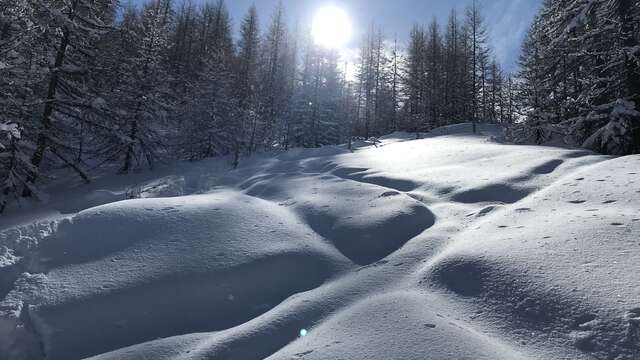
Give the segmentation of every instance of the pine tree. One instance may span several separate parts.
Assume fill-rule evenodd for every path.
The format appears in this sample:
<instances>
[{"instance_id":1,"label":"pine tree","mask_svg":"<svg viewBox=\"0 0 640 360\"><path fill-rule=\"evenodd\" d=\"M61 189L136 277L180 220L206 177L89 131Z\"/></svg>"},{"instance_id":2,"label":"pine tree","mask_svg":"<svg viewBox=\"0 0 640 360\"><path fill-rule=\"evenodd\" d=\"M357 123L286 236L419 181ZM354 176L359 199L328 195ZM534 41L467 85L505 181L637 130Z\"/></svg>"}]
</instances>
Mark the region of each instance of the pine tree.
<instances>
[{"instance_id":1,"label":"pine tree","mask_svg":"<svg viewBox=\"0 0 640 360\"><path fill-rule=\"evenodd\" d=\"M486 111L487 115L486 120L490 122L497 123L502 122L504 115L503 92L504 78L502 71L496 59L493 59L489 65L486 92L486 103L487 107Z\"/></svg>"},{"instance_id":2,"label":"pine tree","mask_svg":"<svg viewBox=\"0 0 640 360\"><path fill-rule=\"evenodd\" d=\"M183 110L179 112L179 117L183 119L183 125L176 137L180 139L178 150L182 151L184 157L190 160L197 160L214 156L230 155L235 149L236 128L234 123L239 113L238 104L234 96L233 60L234 50L231 41L231 28L230 19L223 1L219 0L215 5L205 4L201 14L195 16L195 22L206 28L194 43L194 47L198 49L195 53L189 53L189 57L198 64L193 74L196 78L191 82L183 104Z\"/></svg>"},{"instance_id":3,"label":"pine tree","mask_svg":"<svg viewBox=\"0 0 640 360\"><path fill-rule=\"evenodd\" d=\"M469 46L468 52L470 56L471 65L470 70L471 108L471 112L473 127L473 133L477 133L477 123L481 118L484 109L483 104L483 89L488 55L486 30L480 8L474 0L472 5L467 8L466 15L465 31L469 40L468 46Z\"/></svg>"},{"instance_id":4,"label":"pine tree","mask_svg":"<svg viewBox=\"0 0 640 360\"><path fill-rule=\"evenodd\" d=\"M285 20L284 7L281 1L276 7L263 43L260 77L261 82L260 95L260 113L262 124L261 128L257 129L256 138L250 143L254 146L262 145L265 149L269 149L276 144L278 137L275 132L281 126L284 115L284 111L287 107L286 91L287 87L287 71L284 66L287 62L288 35Z\"/></svg>"},{"instance_id":5,"label":"pine tree","mask_svg":"<svg viewBox=\"0 0 640 360\"><path fill-rule=\"evenodd\" d=\"M296 90L298 86L298 77L299 71L298 67L299 59L299 50L300 40L298 35L294 35L290 41L287 51L286 61L284 65L284 70L286 79L285 86L285 92L284 96L286 100L286 106L285 113L283 117L283 121L279 130L280 134L280 142L283 149L288 150L291 145L291 141L296 122L295 116L296 100L295 101ZM298 26L297 24L292 34L298 34Z\"/></svg>"},{"instance_id":6,"label":"pine tree","mask_svg":"<svg viewBox=\"0 0 640 360\"><path fill-rule=\"evenodd\" d=\"M440 117L444 100L442 98L443 71L442 66L442 40L437 20L434 18L429 26L427 37L427 46L425 54L426 70L425 84L428 94L428 122L427 129L430 130L440 126L442 122Z\"/></svg>"},{"instance_id":7,"label":"pine tree","mask_svg":"<svg viewBox=\"0 0 640 360\"><path fill-rule=\"evenodd\" d=\"M640 71L637 59L638 35L638 21L640 17L640 6L637 1L599 0L587 1L577 0L557 2L548 0L544 2L542 10L532 28L523 53L524 65L518 80L525 96L521 96L521 108L528 112L528 120L516 126L529 133L553 132L562 133L570 144L580 145L605 153L618 155L637 152L639 114L636 103L640 89Z\"/></svg>"},{"instance_id":8,"label":"pine tree","mask_svg":"<svg viewBox=\"0 0 640 360\"><path fill-rule=\"evenodd\" d=\"M390 116L389 127L387 128L387 132L393 132L399 130L399 114L398 114L400 99L400 65L401 59L399 51L397 37L394 40L394 45L392 50L392 54L390 66L391 86L390 111Z\"/></svg>"},{"instance_id":9,"label":"pine tree","mask_svg":"<svg viewBox=\"0 0 640 360\"><path fill-rule=\"evenodd\" d=\"M236 164L243 149L250 154L253 150L255 139L259 127L258 116L259 107L258 96L259 84L258 80L259 52L259 27L257 11L254 5L249 10L241 25L241 30L240 41L238 46L239 50L236 68L236 95L240 112L240 117L235 128L234 151L234 156Z\"/></svg>"},{"instance_id":10,"label":"pine tree","mask_svg":"<svg viewBox=\"0 0 640 360\"><path fill-rule=\"evenodd\" d=\"M36 87L41 75L41 71L33 67L32 50L29 45L36 35L34 31L34 8L26 0L7 2L0 2L0 59L0 214L4 211L10 199L18 199L23 189L28 188L31 193L35 194L39 193L37 187L26 180L35 172L28 155L33 150L32 143L26 132L26 126L33 130L32 125L28 118Z\"/></svg>"},{"instance_id":11,"label":"pine tree","mask_svg":"<svg viewBox=\"0 0 640 360\"><path fill-rule=\"evenodd\" d=\"M454 8L450 14L444 37L444 65L444 101L443 116L446 122L450 124L461 120L461 102L463 85L462 80L462 72L461 65L463 56L460 44L460 25L457 18L457 13Z\"/></svg>"},{"instance_id":12,"label":"pine tree","mask_svg":"<svg viewBox=\"0 0 640 360\"><path fill-rule=\"evenodd\" d=\"M529 142L540 144L551 139L550 119L551 115L548 110L547 98L545 94L545 68L544 49L542 45L544 41L543 22L541 17L537 17L528 33L522 48L520 59L519 85L517 93L519 108L519 114L524 117L524 121L511 130L511 137L518 142Z\"/></svg>"},{"instance_id":13,"label":"pine tree","mask_svg":"<svg viewBox=\"0 0 640 360\"><path fill-rule=\"evenodd\" d=\"M24 147L21 143L21 131L17 124L13 123L6 124L0 123L0 214L2 214L11 198L18 199L21 189L28 188L31 193L38 195L40 191L26 180L34 170Z\"/></svg>"},{"instance_id":14,"label":"pine tree","mask_svg":"<svg viewBox=\"0 0 640 360\"><path fill-rule=\"evenodd\" d=\"M182 77L187 76L194 77L198 64L197 54L200 50L198 45L196 36L198 20L195 6L191 0L184 1L176 15L174 32L172 32L171 41L170 59L174 67Z\"/></svg>"},{"instance_id":15,"label":"pine tree","mask_svg":"<svg viewBox=\"0 0 640 360\"><path fill-rule=\"evenodd\" d=\"M639 144L640 124L640 64L638 58L638 44L640 40L638 20L640 20L640 4L629 0L615 0L613 1L600 1L588 8L591 22L586 24L586 35L590 40L584 45L589 54L598 54L592 59L593 69L587 76L587 82L590 86L590 95L589 103L596 109L586 117L592 124L588 127L596 131L584 141L583 146L608 154L621 155L640 152Z\"/></svg>"},{"instance_id":16,"label":"pine tree","mask_svg":"<svg viewBox=\"0 0 640 360\"><path fill-rule=\"evenodd\" d=\"M426 34L423 28L419 26L414 26L410 34L410 36L405 67L405 82L404 86L406 93L405 97L407 101L405 107L407 129L414 132L422 131L422 125L426 116L426 109L425 100L426 102L425 75L426 71L425 56L427 44Z\"/></svg>"},{"instance_id":17,"label":"pine tree","mask_svg":"<svg viewBox=\"0 0 640 360\"><path fill-rule=\"evenodd\" d=\"M40 119L36 129L36 147L31 157L32 169L27 181L31 185L26 187L23 196L29 196L33 193L30 188L38 179L43 162L48 155L74 170L82 179L88 182L89 178L76 161L74 156L78 151L78 139L73 137L77 129L84 121L83 111L87 112L93 109L91 105L98 97L94 90L86 86L86 79L92 71L86 65L95 54L97 40L108 30L107 24L113 17L114 5L111 0L104 0L89 2L77 0L67 1L34 2L34 23L46 31L38 31L38 37L33 39L32 46L41 48L32 54L40 64L48 63L53 65L46 70L43 94L33 99L42 106L34 106L34 111L38 111Z\"/></svg>"},{"instance_id":18,"label":"pine tree","mask_svg":"<svg viewBox=\"0 0 640 360\"><path fill-rule=\"evenodd\" d=\"M113 85L112 95L109 99L110 114L118 131L107 145L106 157L113 160L118 159L122 164L119 173L126 174L145 165L152 169L164 150L166 143L161 135L164 131L169 114L174 108L174 97L171 77L167 68L170 45L169 38L169 28L172 15L170 0L154 0L144 5L141 14L131 7L125 14L121 24L121 32L117 65L119 72L118 79Z\"/></svg>"}]
</instances>

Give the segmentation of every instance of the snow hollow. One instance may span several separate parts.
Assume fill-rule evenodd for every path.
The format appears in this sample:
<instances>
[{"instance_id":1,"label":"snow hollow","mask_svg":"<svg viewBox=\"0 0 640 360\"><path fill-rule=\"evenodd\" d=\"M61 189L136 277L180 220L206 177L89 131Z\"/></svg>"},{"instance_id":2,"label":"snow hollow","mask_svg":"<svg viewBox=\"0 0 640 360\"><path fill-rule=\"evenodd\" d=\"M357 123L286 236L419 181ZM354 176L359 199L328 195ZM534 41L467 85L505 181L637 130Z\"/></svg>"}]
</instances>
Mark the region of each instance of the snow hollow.
<instances>
[{"instance_id":1,"label":"snow hollow","mask_svg":"<svg viewBox=\"0 0 640 360\"><path fill-rule=\"evenodd\" d=\"M89 358L96 360L295 359L640 359L640 156L612 158L581 150L504 144L495 126L480 126L481 135L471 135L469 124L438 129L417 141L414 135L399 133L386 137L376 146L361 143L353 153L342 146L292 150L273 157L256 156L232 171L225 159L179 164L127 177L106 177L81 188L58 185L47 203L9 213L0 219L0 360L71 360Z\"/></svg>"}]
</instances>

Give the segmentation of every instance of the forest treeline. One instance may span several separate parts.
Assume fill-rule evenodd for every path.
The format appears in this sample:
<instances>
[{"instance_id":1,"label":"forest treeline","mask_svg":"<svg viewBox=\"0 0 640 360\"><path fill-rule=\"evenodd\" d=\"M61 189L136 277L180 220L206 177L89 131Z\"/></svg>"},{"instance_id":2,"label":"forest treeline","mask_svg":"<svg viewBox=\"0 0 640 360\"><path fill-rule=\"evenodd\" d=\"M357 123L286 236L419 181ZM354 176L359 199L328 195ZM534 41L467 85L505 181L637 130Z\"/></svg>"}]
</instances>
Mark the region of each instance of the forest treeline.
<instances>
[{"instance_id":1,"label":"forest treeline","mask_svg":"<svg viewBox=\"0 0 640 360\"><path fill-rule=\"evenodd\" d=\"M166 159L196 160L227 155L234 166L255 152L348 143L355 137L376 137L396 131L425 132L439 126L464 122L495 122L506 125L513 140L541 143L560 137L574 145L584 145L605 153L620 154L638 152L638 113L635 107L638 95L638 1L611 0L546 1L533 24L522 50L520 73L507 75L493 56L480 7L475 4L459 14L454 9L444 25L434 20L426 27L415 25L406 43L399 43L372 24L363 40L357 64L345 64L336 52L316 46L306 25L293 26L281 4L265 19L252 6L239 22L239 32L235 34L224 0L189 1L151 0L140 6L123 6L116 0L0 0L0 212L12 198L40 196L39 185L65 167L88 183L95 172L106 167L123 174L149 168Z\"/></svg>"},{"instance_id":2,"label":"forest treeline","mask_svg":"<svg viewBox=\"0 0 640 360\"><path fill-rule=\"evenodd\" d=\"M640 114L638 105L640 100L640 0L544 0L541 11L534 20L523 46L520 61L520 69L517 75L518 89L516 96L519 123L511 128L512 137L517 140L538 143L562 139L567 144L585 147L605 154L620 155L640 153Z\"/></svg>"}]
</instances>

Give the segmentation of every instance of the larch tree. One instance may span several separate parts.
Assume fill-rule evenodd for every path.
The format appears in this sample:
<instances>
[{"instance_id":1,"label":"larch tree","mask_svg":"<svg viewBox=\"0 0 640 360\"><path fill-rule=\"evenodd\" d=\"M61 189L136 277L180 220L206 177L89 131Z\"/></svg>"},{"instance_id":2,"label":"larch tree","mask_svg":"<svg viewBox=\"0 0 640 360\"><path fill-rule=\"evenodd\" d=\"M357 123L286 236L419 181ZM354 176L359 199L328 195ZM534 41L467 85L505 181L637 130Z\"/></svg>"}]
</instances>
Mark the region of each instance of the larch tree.
<instances>
[{"instance_id":1,"label":"larch tree","mask_svg":"<svg viewBox=\"0 0 640 360\"><path fill-rule=\"evenodd\" d=\"M215 4L205 3L200 12L193 15L195 25L191 36L186 36L190 44L186 49L194 49L186 54L195 65L192 74L193 80L188 81L188 92L182 102L182 109L178 116L181 120L180 132L175 137L181 140L178 143L178 150L184 152L184 157L192 161L217 156L229 155L234 152L235 127L234 122L240 112L234 93L234 78L233 67L235 50L232 40L231 23L229 15L223 0L218 0Z\"/></svg>"},{"instance_id":2,"label":"larch tree","mask_svg":"<svg viewBox=\"0 0 640 360\"><path fill-rule=\"evenodd\" d=\"M36 186L26 180L37 170L32 166L29 156L33 151L33 143L27 131L34 129L28 116L30 112L30 104L33 100L38 80L42 71L34 67L29 46L35 35L35 25L33 7L25 0L20 1L0 1L0 139L0 213L3 212L11 199L19 200L22 191L26 186L31 193L38 193Z\"/></svg>"},{"instance_id":3,"label":"larch tree","mask_svg":"<svg viewBox=\"0 0 640 360\"><path fill-rule=\"evenodd\" d=\"M472 5L467 8L466 13L465 31L469 40L468 44L469 48L468 51L470 58L471 65L470 69L471 109L473 132L477 133L477 123L481 120L481 116L483 111L482 107L483 96L482 92L483 88L484 76L486 73L486 67L488 54L486 29L480 9L475 0Z\"/></svg>"},{"instance_id":4,"label":"larch tree","mask_svg":"<svg viewBox=\"0 0 640 360\"><path fill-rule=\"evenodd\" d=\"M534 134L549 133L562 135L569 144L582 146L604 153L618 155L638 152L638 140L640 116L637 103L640 90L640 63L638 56L640 5L637 1L599 0L586 1L572 0L559 2L545 1L536 21L532 26L522 54L523 64L518 81L521 92L519 110L527 114L524 120L514 125L515 132ZM549 139L548 135L535 137L534 141L539 143Z\"/></svg>"},{"instance_id":5,"label":"larch tree","mask_svg":"<svg viewBox=\"0 0 640 360\"><path fill-rule=\"evenodd\" d=\"M234 141L234 156L236 165L243 150L248 154L252 153L259 124L258 116L259 108L259 84L258 77L259 55L260 39L258 14L255 6L251 6L241 25L240 38L238 46L238 55L236 63L236 81L235 90L240 112L238 121L235 126Z\"/></svg>"},{"instance_id":6,"label":"larch tree","mask_svg":"<svg viewBox=\"0 0 640 360\"><path fill-rule=\"evenodd\" d=\"M120 174L124 174L145 166L153 168L165 144L161 136L168 112L173 109L172 79L168 70L169 43L169 27L172 15L171 0L154 0L144 5L141 14L132 8L125 14L121 27L122 34L120 47L124 50L120 59L122 72L109 105L114 105L114 116L118 125L118 133L113 143L113 157L121 160Z\"/></svg>"},{"instance_id":7,"label":"larch tree","mask_svg":"<svg viewBox=\"0 0 640 360\"><path fill-rule=\"evenodd\" d=\"M406 61L405 66L404 85L406 102L405 109L406 126L409 131L419 132L426 116L426 98L425 80L426 68L425 57L427 45L426 33L422 27L416 25L412 28L407 49Z\"/></svg>"},{"instance_id":8,"label":"larch tree","mask_svg":"<svg viewBox=\"0 0 640 360\"><path fill-rule=\"evenodd\" d=\"M32 187L40 175L40 171L44 161L48 156L70 168L85 181L89 182L89 177L76 160L79 144L82 139L82 133L78 136L77 130L88 119L83 113L91 110L99 97L95 90L87 86L87 79L93 71L87 65L95 54L97 41L109 28L108 21L113 18L114 2L110 0L91 1L81 0L61 0L48 2L37 1L33 3L34 23L41 29L33 40L33 46L40 48L32 52L33 60L42 70L42 91L34 94L32 112L38 112L39 121L33 131L35 135L35 148L31 157L32 170L27 179L29 186L25 187L23 194L26 198L32 195Z\"/></svg>"},{"instance_id":9,"label":"larch tree","mask_svg":"<svg viewBox=\"0 0 640 360\"><path fill-rule=\"evenodd\" d=\"M427 90L429 100L427 104L428 109L427 112L428 119L427 130L441 126L441 117L443 101L442 96L442 81L444 72L442 66L442 49L443 45L438 23L435 17L431 22L428 28L427 39L427 46L425 55L426 59L426 67L425 86Z\"/></svg>"},{"instance_id":10,"label":"larch tree","mask_svg":"<svg viewBox=\"0 0 640 360\"><path fill-rule=\"evenodd\" d=\"M271 149L277 142L276 130L280 127L288 104L285 96L287 92L287 70L285 66L288 62L288 35L283 5L281 1L276 7L263 42L262 58L259 76L260 80L260 106L261 126L254 132L252 146L260 145L262 149Z\"/></svg>"}]
</instances>

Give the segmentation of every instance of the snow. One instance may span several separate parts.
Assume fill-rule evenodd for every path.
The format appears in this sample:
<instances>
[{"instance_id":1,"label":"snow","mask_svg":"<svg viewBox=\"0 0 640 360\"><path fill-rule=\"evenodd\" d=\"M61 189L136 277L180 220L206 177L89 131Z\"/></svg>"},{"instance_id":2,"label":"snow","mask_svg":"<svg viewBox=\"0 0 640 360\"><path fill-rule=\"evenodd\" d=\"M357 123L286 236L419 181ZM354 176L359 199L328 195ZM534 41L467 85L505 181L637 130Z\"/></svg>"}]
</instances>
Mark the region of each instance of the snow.
<instances>
[{"instance_id":1,"label":"snow","mask_svg":"<svg viewBox=\"0 0 640 360\"><path fill-rule=\"evenodd\" d=\"M0 358L15 359L177 359L485 359L637 359L640 354L640 219L639 156L611 158L580 150L505 144L498 127L483 125L475 136L468 124L439 129L416 140L415 134L398 133L380 139L376 146L361 143L353 153L341 146L294 150L275 156L256 156L232 171L224 160L172 164L151 174L101 178L88 187L75 188L74 184L56 184L49 203L16 210L0 222Z\"/></svg>"},{"instance_id":2,"label":"snow","mask_svg":"<svg viewBox=\"0 0 640 360\"><path fill-rule=\"evenodd\" d=\"M17 124L8 124L0 123L0 132L4 132L8 133L3 135L11 136L17 139L20 139L20 131Z\"/></svg>"}]
</instances>

